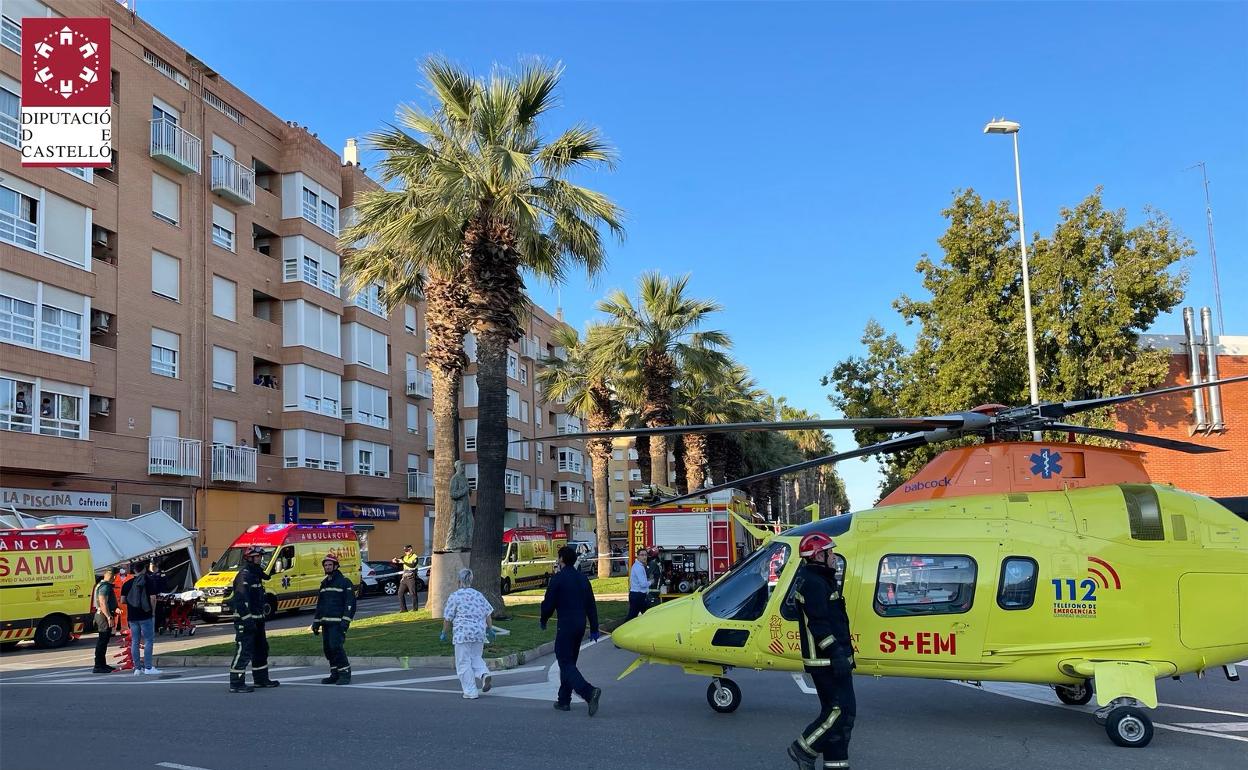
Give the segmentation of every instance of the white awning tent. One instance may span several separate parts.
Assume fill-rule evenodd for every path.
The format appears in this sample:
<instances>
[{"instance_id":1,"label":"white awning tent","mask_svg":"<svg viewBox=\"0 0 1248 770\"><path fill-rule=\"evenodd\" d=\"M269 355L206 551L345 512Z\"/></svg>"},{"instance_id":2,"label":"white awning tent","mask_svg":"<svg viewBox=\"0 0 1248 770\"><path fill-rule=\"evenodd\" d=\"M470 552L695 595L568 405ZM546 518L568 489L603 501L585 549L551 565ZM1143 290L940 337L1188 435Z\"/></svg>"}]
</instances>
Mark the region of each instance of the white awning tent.
<instances>
[{"instance_id":1,"label":"white awning tent","mask_svg":"<svg viewBox=\"0 0 1248 770\"><path fill-rule=\"evenodd\" d=\"M109 566L127 566L133 561L157 560L162 570L174 578L176 584L192 583L199 578L198 561L195 552L194 535L166 513L160 510L125 519L104 518L75 514L63 514L35 517L10 508L0 512L0 527L15 529L28 529L46 525L85 524L94 569L97 574Z\"/></svg>"}]
</instances>

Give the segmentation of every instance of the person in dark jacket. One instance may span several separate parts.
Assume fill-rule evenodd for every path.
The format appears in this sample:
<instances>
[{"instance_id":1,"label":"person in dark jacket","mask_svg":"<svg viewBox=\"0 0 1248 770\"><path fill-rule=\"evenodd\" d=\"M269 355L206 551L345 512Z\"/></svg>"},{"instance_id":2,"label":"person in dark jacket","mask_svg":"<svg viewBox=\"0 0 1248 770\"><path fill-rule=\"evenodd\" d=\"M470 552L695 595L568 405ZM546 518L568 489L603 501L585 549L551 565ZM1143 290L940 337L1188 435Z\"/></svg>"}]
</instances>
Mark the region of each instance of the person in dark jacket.
<instances>
[{"instance_id":1,"label":"person in dark jacket","mask_svg":"<svg viewBox=\"0 0 1248 770\"><path fill-rule=\"evenodd\" d=\"M268 646L265 626L266 614L266 602L263 582L265 575L260 563L265 553L262 549L252 546L244 551L244 566L237 572L233 585L232 603L235 614L236 652L230 668L230 693L252 693L255 687L266 688L279 686L280 682L270 679L268 673ZM246 684L246 672L249 662L252 668L254 687Z\"/></svg>"},{"instance_id":2,"label":"person in dark jacket","mask_svg":"<svg viewBox=\"0 0 1248 770\"><path fill-rule=\"evenodd\" d=\"M103 570L103 577L94 589L93 602L95 613L94 621L98 634L94 660L93 673L112 673L117 669L108 664L106 657L108 644L115 628L119 622L120 610L114 589L113 582L115 570L112 566Z\"/></svg>"},{"instance_id":3,"label":"person in dark jacket","mask_svg":"<svg viewBox=\"0 0 1248 770\"><path fill-rule=\"evenodd\" d=\"M824 533L810 533L799 543L799 555L804 559L793 579L793 599L797 606L800 641L804 668L813 681L820 703L820 714L788 748L788 754L801 770L814 770L816 757L823 754L825 768L841 770L849 767L848 747L856 713L856 702L852 680L854 664L852 638L841 584L837 582L833 539Z\"/></svg>"},{"instance_id":4,"label":"person in dark jacket","mask_svg":"<svg viewBox=\"0 0 1248 770\"><path fill-rule=\"evenodd\" d=\"M561 567L551 579L541 605L540 626L544 630L552 614L558 615L555 642L555 653L560 669L560 684L555 709L569 712L572 691L587 702L589 716L593 716L598 709L601 690L589 684L580 673L576 665L587 621L589 625L591 641L597 641L600 636L596 604L592 588L586 576L574 568L577 556L575 548L565 546L558 551Z\"/></svg>"},{"instance_id":5,"label":"person in dark jacket","mask_svg":"<svg viewBox=\"0 0 1248 770\"><path fill-rule=\"evenodd\" d=\"M320 586L314 621L311 628L313 635L323 633L323 651L330 665L330 676L321 680L322 684L348 685L351 680L351 668L345 649L345 636L356 611L355 587L352 582L341 573L338 557L331 553L323 557L322 564L326 576Z\"/></svg>"}]
</instances>

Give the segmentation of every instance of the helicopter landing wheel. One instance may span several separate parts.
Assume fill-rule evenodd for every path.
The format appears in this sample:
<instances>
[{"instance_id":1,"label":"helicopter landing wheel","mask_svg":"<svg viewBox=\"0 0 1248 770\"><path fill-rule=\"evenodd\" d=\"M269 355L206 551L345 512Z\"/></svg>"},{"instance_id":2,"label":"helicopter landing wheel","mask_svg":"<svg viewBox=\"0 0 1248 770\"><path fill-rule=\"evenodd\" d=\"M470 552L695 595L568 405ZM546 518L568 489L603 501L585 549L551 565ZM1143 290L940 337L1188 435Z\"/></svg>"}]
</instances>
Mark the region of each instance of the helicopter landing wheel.
<instances>
[{"instance_id":1,"label":"helicopter landing wheel","mask_svg":"<svg viewBox=\"0 0 1248 770\"><path fill-rule=\"evenodd\" d=\"M1143 710L1136 707L1128 706L1114 709L1109 714L1105 725L1107 733L1111 741L1120 747L1141 748L1147 746L1152 739L1154 730L1151 720Z\"/></svg>"},{"instance_id":2,"label":"helicopter landing wheel","mask_svg":"<svg viewBox=\"0 0 1248 770\"><path fill-rule=\"evenodd\" d=\"M1054 685L1055 692L1059 700L1066 705L1085 705L1089 703L1093 696L1093 685L1091 680L1086 680L1082 683L1077 685Z\"/></svg>"},{"instance_id":3,"label":"helicopter landing wheel","mask_svg":"<svg viewBox=\"0 0 1248 770\"><path fill-rule=\"evenodd\" d=\"M714 678L707 688L707 700L712 709L719 713L732 713L738 708L741 702L741 691L738 685L729 678Z\"/></svg>"}]
</instances>

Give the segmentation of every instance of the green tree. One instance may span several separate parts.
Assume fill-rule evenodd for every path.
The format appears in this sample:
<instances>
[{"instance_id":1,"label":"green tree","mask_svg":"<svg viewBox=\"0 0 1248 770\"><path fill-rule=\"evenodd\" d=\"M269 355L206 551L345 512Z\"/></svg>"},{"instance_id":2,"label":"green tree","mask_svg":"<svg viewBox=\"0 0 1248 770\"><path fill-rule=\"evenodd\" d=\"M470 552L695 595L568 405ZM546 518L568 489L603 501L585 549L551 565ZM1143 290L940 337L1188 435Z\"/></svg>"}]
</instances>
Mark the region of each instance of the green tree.
<instances>
[{"instance_id":1,"label":"green tree","mask_svg":"<svg viewBox=\"0 0 1248 770\"><path fill-rule=\"evenodd\" d=\"M674 425L674 388L680 371L712 372L726 366L728 359L722 351L731 345L729 337L720 330L698 331L711 314L723 309L718 303L689 297L686 293L690 275L672 279L655 272L642 274L639 283L639 300L636 304L623 290L615 290L598 303L598 309L608 317L602 340L602 354L619 361L622 368L641 382L641 417L648 428ZM666 485L668 481L666 436L651 436L649 440L650 474L653 483Z\"/></svg>"},{"instance_id":2,"label":"green tree","mask_svg":"<svg viewBox=\"0 0 1248 770\"><path fill-rule=\"evenodd\" d=\"M848 417L938 414L989 403L1026 404L1029 400L1017 222L1007 203L982 200L972 189L959 192L944 213L950 225L938 242L943 253L939 263L924 255L917 266L929 299L919 301L903 295L893 304L906 323L919 325L915 345L909 350L872 320L862 338L867 355L840 361L823 381L834 388L829 400ZM1099 188L1071 210L1065 208L1051 238L1033 237L1029 256L1039 389L1042 400L1079 399L1148 388L1162 381L1168 368L1165 353L1140 350L1137 336L1182 301L1186 275L1174 267L1195 252L1160 213L1149 211L1143 223L1129 228L1125 212L1105 210ZM943 447L926 447L882 458L885 470L884 495L922 468ZM1086 424L1105 424L1110 416L1103 412L1082 416ZM855 436L860 443L880 440L880 435L860 430Z\"/></svg>"},{"instance_id":3,"label":"green tree","mask_svg":"<svg viewBox=\"0 0 1248 770\"><path fill-rule=\"evenodd\" d=\"M596 129L579 124L546 141L539 122L555 105L562 68L538 63L526 64L514 73L498 69L482 79L439 58L430 58L422 67L435 103L429 111L407 106L400 108L397 126L369 137L373 145L383 151L382 177L395 188L365 193L357 207L359 222L345 233L344 240L366 240L356 263L364 277L369 253L402 263L400 271L458 278L466 294L469 326L478 339L478 489L471 563L480 588L501 613L500 576L507 440L506 395L506 357L508 346L522 336L521 318L527 303L522 270L557 283L575 265L594 276L606 262L601 229L622 237L621 212L605 195L569 181L569 174L614 163L614 153ZM434 484L449 485L449 474L439 469ZM445 539L435 542L435 549L445 548Z\"/></svg>"}]
</instances>

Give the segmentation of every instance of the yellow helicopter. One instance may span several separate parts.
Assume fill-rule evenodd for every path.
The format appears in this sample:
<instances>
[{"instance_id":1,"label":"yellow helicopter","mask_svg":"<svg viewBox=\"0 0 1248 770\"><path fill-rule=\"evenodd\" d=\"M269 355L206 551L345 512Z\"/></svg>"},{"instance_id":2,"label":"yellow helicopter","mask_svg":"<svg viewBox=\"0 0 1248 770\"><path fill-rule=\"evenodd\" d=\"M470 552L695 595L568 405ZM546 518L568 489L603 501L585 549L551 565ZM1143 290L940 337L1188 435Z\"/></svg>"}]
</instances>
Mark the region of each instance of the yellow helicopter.
<instances>
[{"instance_id":1,"label":"yellow helicopter","mask_svg":"<svg viewBox=\"0 0 1248 770\"><path fill-rule=\"evenodd\" d=\"M1141 748L1151 741L1154 727L1145 709L1157 707L1156 679L1222 668L1229 680L1238 680L1233 663L1248 658L1248 523L1212 499L1150 481L1137 451L1071 443L997 442L1043 430L1105 436L1193 454L1220 450L1187 442L1063 423L1066 416L1135 399L1248 380L1243 376L1122 396L1008 408L996 405L939 417L858 419L672 427L574 434L584 438L724 431L854 428L917 432L696 491L667 501L685 500L827 463L972 435L986 436L990 442L948 450L872 509L822 519L776 534L752 528L761 545L724 575L697 593L655 607L614 631L614 644L640 655L620 679L644 663L671 664L690 674L709 676L708 703L719 713L738 709L742 691L726 674L733 668L802 672L795 607L788 589L798 566L797 543L808 532L824 532L836 540L859 675L1049 684L1063 703L1082 705L1097 697L1097 716L1116 745Z\"/></svg>"}]
</instances>

